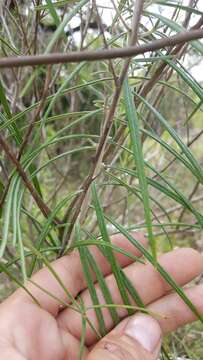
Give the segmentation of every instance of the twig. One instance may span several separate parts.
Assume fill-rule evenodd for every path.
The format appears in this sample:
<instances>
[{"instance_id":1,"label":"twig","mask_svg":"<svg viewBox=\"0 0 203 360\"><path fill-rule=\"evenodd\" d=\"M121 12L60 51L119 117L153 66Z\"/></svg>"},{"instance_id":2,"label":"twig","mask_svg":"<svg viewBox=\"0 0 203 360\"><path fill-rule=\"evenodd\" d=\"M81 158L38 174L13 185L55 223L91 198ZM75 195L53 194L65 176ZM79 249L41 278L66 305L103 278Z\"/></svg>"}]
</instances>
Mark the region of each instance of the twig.
<instances>
[{"instance_id":1,"label":"twig","mask_svg":"<svg viewBox=\"0 0 203 360\"><path fill-rule=\"evenodd\" d=\"M25 184L27 188L28 188L36 203L45 217L48 217L50 215L51 211L47 205L46 205L33 186L29 180L26 173L25 172L20 163L17 159L12 151L1 135L0 136L0 144L1 146L4 150L6 154L10 159L16 167L16 168L18 172ZM61 223L60 220L55 217L55 219L53 220L55 224L59 224Z\"/></svg>"},{"instance_id":2,"label":"twig","mask_svg":"<svg viewBox=\"0 0 203 360\"><path fill-rule=\"evenodd\" d=\"M106 49L94 51L76 51L65 54L59 53L46 54L29 56L22 56L4 57L0 59L0 68L21 67L27 66L42 65L64 63L72 63L84 61L106 60L116 58L127 58L143 54L150 51L154 51L166 47L184 43L194 40L198 39L203 38L203 28L198 30L193 30L181 32L171 37L162 38L157 40L151 41L150 43L137 46L129 46L124 48L107 50Z\"/></svg>"}]
</instances>

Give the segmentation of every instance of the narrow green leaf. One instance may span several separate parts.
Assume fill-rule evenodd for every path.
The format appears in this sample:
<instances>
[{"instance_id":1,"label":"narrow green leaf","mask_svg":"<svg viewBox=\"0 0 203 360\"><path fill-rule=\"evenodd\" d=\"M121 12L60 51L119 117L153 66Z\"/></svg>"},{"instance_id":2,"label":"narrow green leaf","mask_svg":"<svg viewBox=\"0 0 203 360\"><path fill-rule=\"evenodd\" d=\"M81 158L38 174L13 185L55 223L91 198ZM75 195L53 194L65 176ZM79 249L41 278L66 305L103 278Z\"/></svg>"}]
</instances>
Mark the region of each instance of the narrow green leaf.
<instances>
[{"instance_id":1,"label":"narrow green leaf","mask_svg":"<svg viewBox=\"0 0 203 360\"><path fill-rule=\"evenodd\" d=\"M99 305L99 301L95 287L94 282L93 282L90 270L89 265L87 260L86 249L85 247L80 247L82 248L79 248L80 257L83 270L84 277L85 277L90 296L94 305ZM102 312L100 308L95 308L95 311L98 322L99 327L99 331L102 336L104 336L106 333L107 332L105 324L104 319Z\"/></svg>"},{"instance_id":2,"label":"narrow green leaf","mask_svg":"<svg viewBox=\"0 0 203 360\"><path fill-rule=\"evenodd\" d=\"M85 358L83 357L85 346L86 331L87 327L87 320L85 316L82 316L81 320L82 322L81 336L80 341L80 348L78 356L78 360L82 360ZM80 304L81 306L81 310L82 308L85 314L85 306L81 297L79 297Z\"/></svg>"},{"instance_id":3,"label":"narrow green leaf","mask_svg":"<svg viewBox=\"0 0 203 360\"><path fill-rule=\"evenodd\" d=\"M152 253L156 262L156 241L153 235L151 216L150 202L149 197L148 190L148 186L145 174L145 168L140 137L139 121L137 113L135 108L135 104L133 100L132 95L127 79L126 79L124 83L124 98L129 129L132 147L135 163L137 170L142 197L145 215L146 224L147 224L149 242L151 247Z\"/></svg>"},{"instance_id":4,"label":"narrow green leaf","mask_svg":"<svg viewBox=\"0 0 203 360\"><path fill-rule=\"evenodd\" d=\"M105 255L111 266L112 272L114 274L121 296L123 300L124 304L130 305L130 302L124 285L122 276L121 274L121 270L114 255L112 250L109 247L108 249L104 248ZM103 241L106 241L107 243L111 243L106 226L103 211L99 201L95 183L93 183L91 188L92 192L93 203L95 208L98 223L101 234Z\"/></svg>"},{"instance_id":5,"label":"narrow green leaf","mask_svg":"<svg viewBox=\"0 0 203 360\"><path fill-rule=\"evenodd\" d=\"M6 206L4 207L3 216L3 229L2 240L0 246L0 259L3 257L5 249L7 245L9 232L9 227L11 218L12 204L13 199L12 198L12 194L13 186L14 185L10 184L10 190L8 193L7 199L6 202Z\"/></svg>"},{"instance_id":6,"label":"narrow green leaf","mask_svg":"<svg viewBox=\"0 0 203 360\"><path fill-rule=\"evenodd\" d=\"M145 306L139 294L126 275L124 271L122 271L123 280L125 284L126 288L138 307L140 307L140 311L142 309L144 310ZM146 310L144 311L145 313L146 311Z\"/></svg>"},{"instance_id":7,"label":"narrow green leaf","mask_svg":"<svg viewBox=\"0 0 203 360\"><path fill-rule=\"evenodd\" d=\"M94 283L91 272L90 271L90 266L87 259L87 248L82 246L79 250L80 258L83 270L83 272L89 291L91 299L92 299L93 305L99 305L99 301ZM99 331L102 336L103 336L107 333L106 327L101 309L96 307L95 309L95 313L97 318L99 327ZM80 228L78 222L75 226L75 231L76 241L80 241L81 239Z\"/></svg>"},{"instance_id":8,"label":"narrow green leaf","mask_svg":"<svg viewBox=\"0 0 203 360\"><path fill-rule=\"evenodd\" d=\"M113 304L113 300L110 292L109 289L106 284L105 278L104 278L102 273L95 260L90 251L86 247L86 252L87 260L91 269L93 270L95 274L99 285L105 300L107 304ZM113 322L115 326L118 322L119 324L119 317L115 308L109 307L109 311L113 321Z\"/></svg>"}]
</instances>

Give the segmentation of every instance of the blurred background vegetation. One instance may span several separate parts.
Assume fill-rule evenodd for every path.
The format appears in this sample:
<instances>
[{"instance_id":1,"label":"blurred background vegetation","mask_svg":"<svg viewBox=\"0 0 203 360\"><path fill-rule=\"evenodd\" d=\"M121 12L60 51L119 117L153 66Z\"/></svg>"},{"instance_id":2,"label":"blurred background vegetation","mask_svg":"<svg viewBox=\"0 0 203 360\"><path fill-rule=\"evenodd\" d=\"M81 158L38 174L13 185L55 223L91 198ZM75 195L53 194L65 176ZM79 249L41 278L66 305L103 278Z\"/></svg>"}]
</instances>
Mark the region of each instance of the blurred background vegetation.
<instances>
[{"instance_id":1,"label":"blurred background vegetation","mask_svg":"<svg viewBox=\"0 0 203 360\"><path fill-rule=\"evenodd\" d=\"M3 69L0 73L0 131L11 152L19 161L33 187L50 211L47 221L16 170L13 162L2 149L0 155L0 233L2 262L7 272L0 275L0 299L2 300L16 288L16 279L21 282L42 266L42 261L28 255L30 250L27 239L40 251L45 251L49 260L56 258L64 240L73 235L70 230L78 204L72 200L78 198L78 192L95 163L95 155L105 124L105 116L111 108L117 80L121 72L125 60L115 59L111 61L101 61L45 66ZM202 62L203 46L201 41L197 40L190 43L166 48L132 58L128 71L129 84L134 96L140 127L140 135L150 202L150 211L158 255L178 246L190 246L203 253L202 213L203 209L202 175L203 155L202 145L203 137L202 115L203 91L201 85L203 78ZM134 2L129 0L83 1L0 0L0 57L84 50L94 50L105 48L119 48L127 45L131 31L131 21ZM128 229L140 229L147 234L147 226L140 188L126 113L125 98L121 95L96 178L98 192L104 212ZM153 40L173 35L185 29L190 29L196 25L202 27L203 11L202 2L193 0L146 0L139 28L138 44L148 43ZM179 331L165 340L174 359L184 355L190 359L203 359L201 326L196 324ZM89 195L83 217L78 216L84 238L100 235L95 212ZM109 234L115 232L115 228L108 223ZM137 93L145 98L146 103L136 96Z\"/></svg>"}]
</instances>

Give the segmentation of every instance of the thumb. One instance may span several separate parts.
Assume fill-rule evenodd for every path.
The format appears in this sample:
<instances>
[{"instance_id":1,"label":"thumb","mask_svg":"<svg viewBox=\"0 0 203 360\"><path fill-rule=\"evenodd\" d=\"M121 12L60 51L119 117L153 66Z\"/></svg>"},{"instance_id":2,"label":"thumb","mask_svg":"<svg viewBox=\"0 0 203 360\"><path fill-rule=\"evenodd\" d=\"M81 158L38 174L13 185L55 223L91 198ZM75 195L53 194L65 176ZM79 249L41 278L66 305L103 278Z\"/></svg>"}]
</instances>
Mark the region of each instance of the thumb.
<instances>
[{"instance_id":1,"label":"thumb","mask_svg":"<svg viewBox=\"0 0 203 360\"><path fill-rule=\"evenodd\" d=\"M111 360L118 360L122 359L129 360L157 360L160 352L162 334L160 326L158 322L152 317L147 315L139 314L124 320L114 329L106 336L97 343L97 344L89 354L86 360L102 360L106 359Z\"/></svg>"}]
</instances>

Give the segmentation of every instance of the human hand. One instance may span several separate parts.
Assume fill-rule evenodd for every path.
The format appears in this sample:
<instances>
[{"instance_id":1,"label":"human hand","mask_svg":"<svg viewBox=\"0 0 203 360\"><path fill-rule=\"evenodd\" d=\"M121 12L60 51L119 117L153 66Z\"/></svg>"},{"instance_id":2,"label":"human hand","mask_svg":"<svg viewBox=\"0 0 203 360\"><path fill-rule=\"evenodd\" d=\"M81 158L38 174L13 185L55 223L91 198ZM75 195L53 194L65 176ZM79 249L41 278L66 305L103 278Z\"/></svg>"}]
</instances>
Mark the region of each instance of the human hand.
<instances>
[{"instance_id":1,"label":"human hand","mask_svg":"<svg viewBox=\"0 0 203 360\"><path fill-rule=\"evenodd\" d=\"M122 308L118 308L118 313L122 321L112 331L113 325L108 309L102 310L106 326L109 332L105 337L98 341L94 332L88 326L86 333L84 358L88 360L102 360L106 357L110 360L124 359L129 360L154 360L158 358L162 335L166 334L185 324L195 320L195 316L176 293L171 293L170 287L150 264L131 263L130 259L117 252L116 257L150 311L161 314L156 320L150 316L137 313L131 317L127 317L126 310ZM42 306L38 307L24 290L19 289L0 306L0 348L1 360L54 360L77 359L79 351L82 327L80 314L71 308L61 309L58 301L41 290L32 283L28 283L27 287ZM159 258L159 262L170 274L179 285L185 285L202 272L203 268L203 258L193 249L182 248L163 255ZM76 251L52 263L53 268L61 279L70 293L76 298L79 293L83 300L86 307L91 306L91 299L84 278L79 256ZM44 268L33 276L33 281L57 298L67 302L67 296L62 288L47 268ZM106 282L111 292L114 304L122 304L119 292L107 261L95 247L91 247L91 251L94 257L106 278ZM185 290L187 295L199 310L203 314L203 284ZM117 235L112 238L112 242L135 255L140 255L133 245L128 242L121 235ZM94 310L90 310L86 313L96 329L99 329ZM97 284L94 284L101 304L105 303L102 293ZM136 238L146 246L146 241L142 234L136 233Z\"/></svg>"}]
</instances>

